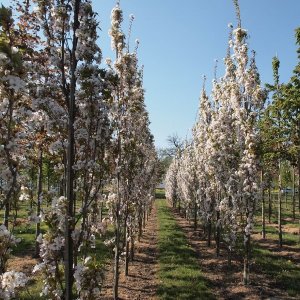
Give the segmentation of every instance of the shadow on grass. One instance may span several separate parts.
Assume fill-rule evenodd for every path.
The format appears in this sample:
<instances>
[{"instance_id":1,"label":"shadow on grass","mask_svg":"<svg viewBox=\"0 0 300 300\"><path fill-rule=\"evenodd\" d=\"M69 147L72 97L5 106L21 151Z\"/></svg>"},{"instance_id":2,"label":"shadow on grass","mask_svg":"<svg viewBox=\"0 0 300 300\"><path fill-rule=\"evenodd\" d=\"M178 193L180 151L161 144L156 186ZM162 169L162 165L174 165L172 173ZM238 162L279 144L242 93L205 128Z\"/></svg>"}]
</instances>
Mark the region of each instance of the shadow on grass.
<instances>
[{"instance_id":1,"label":"shadow on grass","mask_svg":"<svg viewBox=\"0 0 300 300\"><path fill-rule=\"evenodd\" d=\"M265 274L273 280L274 280L274 287L287 291L290 296L300 296L300 284L299 286L300 278L300 267L291 261L289 257L279 257L276 252L274 253L267 249L263 248L256 243L253 253L255 258L256 264L256 269L261 273Z\"/></svg>"},{"instance_id":2,"label":"shadow on grass","mask_svg":"<svg viewBox=\"0 0 300 300\"><path fill-rule=\"evenodd\" d=\"M162 299L215 299L215 297L209 292L208 283L201 274L196 258L197 257L195 252L188 243L187 239L181 228L177 224L164 200L158 200L157 203L158 207L159 229L159 261L160 269L159 273L160 279L160 284L158 288L158 296Z\"/></svg>"},{"instance_id":3,"label":"shadow on grass","mask_svg":"<svg viewBox=\"0 0 300 300\"><path fill-rule=\"evenodd\" d=\"M158 199L166 199L165 194L165 190L163 189L157 188L155 192L155 198Z\"/></svg>"}]
</instances>

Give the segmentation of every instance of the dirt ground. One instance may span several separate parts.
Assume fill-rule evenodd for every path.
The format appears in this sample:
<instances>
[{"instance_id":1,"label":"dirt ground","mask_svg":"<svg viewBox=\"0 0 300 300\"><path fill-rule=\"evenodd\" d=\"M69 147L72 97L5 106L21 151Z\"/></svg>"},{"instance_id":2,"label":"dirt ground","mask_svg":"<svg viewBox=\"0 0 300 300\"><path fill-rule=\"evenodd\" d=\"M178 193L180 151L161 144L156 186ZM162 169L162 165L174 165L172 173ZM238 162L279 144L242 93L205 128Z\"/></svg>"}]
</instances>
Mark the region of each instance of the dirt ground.
<instances>
[{"instance_id":1,"label":"dirt ground","mask_svg":"<svg viewBox=\"0 0 300 300\"><path fill-rule=\"evenodd\" d=\"M285 291L276 287L276 282L256 271L256 265L252 265L250 277L251 282L249 286L244 286L242 282L242 274L243 264L242 260L235 257L232 258L232 266L230 270L228 269L227 260L227 253L225 249L221 249L220 257L216 257L214 246L214 244L209 248L206 243L206 241L201 241L199 237L203 234L198 230L194 232L193 224L188 221L178 214L173 208L173 212L179 225L188 237L189 242L198 255L199 266L201 269L205 278L207 278L210 283L211 289L216 298L221 300L226 299L243 299L256 300L261 299L283 300L297 299L289 296ZM288 255L295 263L300 262L300 250L293 247L283 247L282 250L277 252L278 256L284 256ZM262 240L259 233L252 237L267 249L272 250L277 247L277 241Z\"/></svg>"},{"instance_id":2,"label":"dirt ground","mask_svg":"<svg viewBox=\"0 0 300 300\"><path fill-rule=\"evenodd\" d=\"M196 253L199 265L204 277L208 280L212 294L218 299L223 300L247 299L254 300L262 299L275 300L288 300L297 298L289 297L284 290L277 286L275 280L259 272L259 267L252 263L250 279L251 283L248 287L242 284L242 271L243 267L242 259L237 257L232 257L232 266L229 271L227 263L227 253L225 249L221 249L220 257L216 257L214 246L208 247L201 237L203 234L199 229L194 231L193 224L188 221L180 215L173 208L169 208L172 210L178 224L182 229L186 235L190 244ZM123 263L120 270L119 299L141 300L154 299L158 299L156 292L159 284L158 273L159 269L158 262L158 230L157 209L154 204L153 209L143 233L141 241L136 244L135 260L129 264L129 276L124 276L124 267ZM287 258L297 265L300 265L300 253L299 249L291 246L283 246L280 250L277 245L277 241L268 239L262 240L260 234L256 233L252 237L260 246L273 252L279 257L283 257ZM9 262L9 269L26 272L29 276L37 260L26 254L22 257L13 257ZM101 299L112 300L112 287L113 277L112 266L110 266L107 271ZM290 229L286 227L286 231L299 229Z\"/></svg>"},{"instance_id":3,"label":"dirt ground","mask_svg":"<svg viewBox=\"0 0 300 300\"><path fill-rule=\"evenodd\" d=\"M158 230L157 211L156 207L154 205L140 242L139 241L136 245L135 261L129 263L129 276L124 276L124 266L121 264L121 269L119 289L119 299L141 300L148 299L157 299L156 294L158 283L158 263L157 258L158 254L157 239ZM103 289L103 299L109 300L113 299L112 294L112 284L113 280L112 271L112 267L109 268Z\"/></svg>"}]
</instances>

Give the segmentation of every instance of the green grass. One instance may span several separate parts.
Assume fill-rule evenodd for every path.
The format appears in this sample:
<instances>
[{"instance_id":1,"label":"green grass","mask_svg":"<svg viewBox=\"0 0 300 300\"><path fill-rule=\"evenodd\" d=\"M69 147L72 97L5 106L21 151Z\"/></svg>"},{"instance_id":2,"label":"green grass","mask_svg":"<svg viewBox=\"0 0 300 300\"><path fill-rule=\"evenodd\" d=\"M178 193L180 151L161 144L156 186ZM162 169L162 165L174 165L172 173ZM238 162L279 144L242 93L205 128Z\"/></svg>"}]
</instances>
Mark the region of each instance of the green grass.
<instances>
[{"instance_id":1,"label":"green grass","mask_svg":"<svg viewBox=\"0 0 300 300\"><path fill-rule=\"evenodd\" d=\"M196 254L188 243L186 236L176 222L165 200L156 200L156 204L158 208L159 230L159 238L158 242L159 250L159 276L160 282L157 293L161 299L215 299L211 294L208 288L208 284L202 275L196 259Z\"/></svg>"},{"instance_id":2,"label":"green grass","mask_svg":"<svg viewBox=\"0 0 300 300\"><path fill-rule=\"evenodd\" d=\"M290 296L300 297L300 267L298 266L289 259L289 257L279 257L276 252L272 252L267 249L265 249L260 246L256 244L254 247L253 254L257 270L259 273L264 274L270 278L270 279L275 280L274 287L282 289L287 291Z\"/></svg>"},{"instance_id":3,"label":"green grass","mask_svg":"<svg viewBox=\"0 0 300 300\"><path fill-rule=\"evenodd\" d=\"M165 199L165 190L163 189L157 188L155 191L156 200L157 199Z\"/></svg>"},{"instance_id":4,"label":"green grass","mask_svg":"<svg viewBox=\"0 0 300 300\"><path fill-rule=\"evenodd\" d=\"M283 244L286 245L300 247L300 239L299 235L297 231L300 227L300 223L299 222L300 216L298 208L298 199L296 198L295 220L293 220L292 207L292 199L291 194L288 194L287 203L287 207L285 201L284 196L282 196L282 215L283 237ZM278 240L278 231L277 227L270 226L268 222L268 200L266 196L265 201L265 211L266 233L266 238L271 239ZM271 224L278 224L278 193L272 193L272 205ZM258 202L257 208L255 222L254 232L261 232L262 228L261 211L261 202ZM287 227L296 229L296 234L286 232Z\"/></svg>"}]
</instances>

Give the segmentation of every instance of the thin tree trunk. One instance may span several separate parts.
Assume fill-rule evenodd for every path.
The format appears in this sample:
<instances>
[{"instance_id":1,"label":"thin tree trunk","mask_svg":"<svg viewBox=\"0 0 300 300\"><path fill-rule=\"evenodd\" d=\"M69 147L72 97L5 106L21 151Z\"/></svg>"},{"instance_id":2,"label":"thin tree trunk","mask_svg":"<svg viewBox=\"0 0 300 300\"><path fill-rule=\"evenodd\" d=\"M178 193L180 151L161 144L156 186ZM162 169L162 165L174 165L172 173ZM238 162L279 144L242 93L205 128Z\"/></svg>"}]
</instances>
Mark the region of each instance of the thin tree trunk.
<instances>
[{"instance_id":1,"label":"thin tree trunk","mask_svg":"<svg viewBox=\"0 0 300 300\"><path fill-rule=\"evenodd\" d=\"M227 260L228 267L231 267L232 263L232 251L228 246L228 251L227 249L228 253Z\"/></svg>"},{"instance_id":2,"label":"thin tree trunk","mask_svg":"<svg viewBox=\"0 0 300 300\"><path fill-rule=\"evenodd\" d=\"M33 207L34 195L34 167L32 167L31 170L31 176L30 174L31 181L30 196L30 209L34 208Z\"/></svg>"},{"instance_id":3,"label":"thin tree trunk","mask_svg":"<svg viewBox=\"0 0 300 300\"><path fill-rule=\"evenodd\" d=\"M293 168L292 175L292 209L293 217L293 221L295 221L295 209L296 211L295 205L296 207L295 198L295 191L296 187L295 180L295 168L293 165L292 170Z\"/></svg>"},{"instance_id":4,"label":"thin tree trunk","mask_svg":"<svg viewBox=\"0 0 300 300\"><path fill-rule=\"evenodd\" d=\"M264 239L266 238L265 221L265 197L264 188L264 184L263 180L264 180L263 174L263 170L261 170L261 179L262 191L261 196L262 194L262 238Z\"/></svg>"},{"instance_id":5,"label":"thin tree trunk","mask_svg":"<svg viewBox=\"0 0 300 300\"><path fill-rule=\"evenodd\" d=\"M211 219L209 219L208 222L207 229L208 233L207 242L207 246L210 247L211 245L211 236L212 226Z\"/></svg>"},{"instance_id":6,"label":"thin tree trunk","mask_svg":"<svg viewBox=\"0 0 300 300\"><path fill-rule=\"evenodd\" d=\"M81 1L79 0L75 0L74 6L73 29L73 40L71 56L71 68L70 72L71 76L70 85L70 94L68 99L66 99L68 102L68 135L67 158L67 178L66 187L67 209L67 214L65 220L65 255L64 260L65 282L65 300L72 300L73 298L72 292L73 282L73 262L74 262L72 233L74 229L74 186L75 176L73 167L75 159L75 140L74 133L75 111L76 107L75 104L76 82L77 81L76 74L77 61L76 56L76 52L78 39L76 30L80 27L79 18L79 12ZM64 51L64 45L63 46L62 56Z\"/></svg>"},{"instance_id":7,"label":"thin tree trunk","mask_svg":"<svg viewBox=\"0 0 300 300\"><path fill-rule=\"evenodd\" d=\"M195 200L194 211L194 229L196 232L197 228L197 203Z\"/></svg>"},{"instance_id":8,"label":"thin tree trunk","mask_svg":"<svg viewBox=\"0 0 300 300\"><path fill-rule=\"evenodd\" d=\"M4 224L7 229L8 229L9 223L10 207L10 202L7 201L5 205L4 220Z\"/></svg>"},{"instance_id":9,"label":"thin tree trunk","mask_svg":"<svg viewBox=\"0 0 300 300\"><path fill-rule=\"evenodd\" d=\"M288 198L287 194L287 190L286 187L284 192L285 200L285 207L287 210L288 204Z\"/></svg>"},{"instance_id":10,"label":"thin tree trunk","mask_svg":"<svg viewBox=\"0 0 300 300\"><path fill-rule=\"evenodd\" d=\"M99 214L100 222L102 222L103 218L103 202L101 202L100 206L100 210Z\"/></svg>"},{"instance_id":11,"label":"thin tree trunk","mask_svg":"<svg viewBox=\"0 0 300 300\"><path fill-rule=\"evenodd\" d=\"M114 272L113 291L113 296L114 300L117 300L118 298L119 277L119 262L120 252L119 248L120 240L120 226L119 221L117 218L116 222L115 239L116 237L115 247L114 266Z\"/></svg>"},{"instance_id":12,"label":"thin tree trunk","mask_svg":"<svg viewBox=\"0 0 300 300\"><path fill-rule=\"evenodd\" d=\"M141 215L139 218L139 228L138 241L140 242L141 237L143 232L143 225L142 216L142 212Z\"/></svg>"},{"instance_id":13,"label":"thin tree trunk","mask_svg":"<svg viewBox=\"0 0 300 300\"><path fill-rule=\"evenodd\" d=\"M250 262L250 236L249 234L245 234L245 241L246 239L245 246L245 252L244 263L243 280L244 285L248 285L249 284Z\"/></svg>"},{"instance_id":14,"label":"thin tree trunk","mask_svg":"<svg viewBox=\"0 0 300 300\"><path fill-rule=\"evenodd\" d=\"M217 215L217 219L216 232L216 254L218 258L220 254L220 242L221 230L219 222L220 218L220 213L218 210L216 214Z\"/></svg>"},{"instance_id":15,"label":"thin tree trunk","mask_svg":"<svg viewBox=\"0 0 300 300\"><path fill-rule=\"evenodd\" d=\"M278 186L278 225L279 243L279 247L282 247L282 223L281 221L282 205L281 188L282 190L281 181L281 165L279 161L279 169Z\"/></svg>"},{"instance_id":16,"label":"thin tree trunk","mask_svg":"<svg viewBox=\"0 0 300 300\"><path fill-rule=\"evenodd\" d=\"M47 190L49 194L50 188L50 175L51 177L50 172L51 174L50 169L50 160L48 160L47 167ZM48 199L46 204L47 206L48 207L50 203L49 204L49 200Z\"/></svg>"},{"instance_id":17,"label":"thin tree trunk","mask_svg":"<svg viewBox=\"0 0 300 300\"><path fill-rule=\"evenodd\" d=\"M131 235L131 244L130 253L130 257L131 261L134 261L134 248L135 250L134 245L134 240L132 232Z\"/></svg>"},{"instance_id":18,"label":"thin tree trunk","mask_svg":"<svg viewBox=\"0 0 300 300\"><path fill-rule=\"evenodd\" d=\"M41 206L42 190L43 172L42 173L43 161L43 154L42 147L39 152L38 169L38 182L37 187L38 185L37 198L37 205L36 214L38 218L39 218L41 210ZM36 224L36 233L35 252L35 256L36 258L39 257L39 243L37 242L37 238L40 234L40 222L39 220Z\"/></svg>"},{"instance_id":19,"label":"thin tree trunk","mask_svg":"<svg viewBox=\"0 0 300 300\"><path fill-rule=\"evenodd\" d=\"M118 149L117 178L117 199L115 217L115 223L116 221L115 230L115 246L114 267L113 289L113 296L114 300L118 300L119 275L119 269L120 249L120 245L121 231L120 233L121 226L120 221L121 193L121 180L120 167L119 163L121 162L121 136L119 132L118 134Z\"/></svg>"},{"instance_id":20,"label":"thin tree trunk","mask_svg":"<svg viewBox=\"0 0 300 300\"><path fill-rule=\"evenodd\" d=\"M272 198L271 191L271 187L269 184L268 193L268 216L269 224L271 223L272 209Z\"/></svg>"},{"instance_id":21,"label":"thin tree trunk","mask_svg":"<svg viewBox=\"0 0 300 300\"><path fill-rule=\"evenodd\" d=\"M300 214L300 158L298 158L298 208Z\"/></svg>"},{"instance_id":22,"label":"thin tree trunk","mask_svg":"<svg viewBox=\"0 0 300 300\"><path fill-rule=\"evenodd\" d=\"M128 230L128 226L126 226L125 244L125 276L128 276L129 262L129 243L128 239L129 237Z\"/></svg>"}]
</instances>

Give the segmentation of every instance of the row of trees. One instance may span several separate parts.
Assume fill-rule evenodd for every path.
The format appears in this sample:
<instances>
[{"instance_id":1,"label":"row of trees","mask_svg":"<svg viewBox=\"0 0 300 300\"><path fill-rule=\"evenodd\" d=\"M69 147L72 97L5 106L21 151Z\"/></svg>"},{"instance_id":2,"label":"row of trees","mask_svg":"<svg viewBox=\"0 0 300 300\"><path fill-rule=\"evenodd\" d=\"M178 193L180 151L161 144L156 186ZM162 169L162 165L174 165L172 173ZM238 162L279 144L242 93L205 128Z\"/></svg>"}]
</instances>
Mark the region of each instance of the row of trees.
<instances>
[{"instance_id":1,"label":"row of trees","mask_svg":"<svg viewBox=\"0 0 300 300\"><path fill-rule=\"evenodd\" d=\"M221 242L225 245L228 251L228 262L231 263L232 252L243 240L244 248L244 265L243 280L246 285L249 281L250 240L254 222L254 217L258 204L262 204L263 236L265 238L265 203L264 198L265 190L269 190L269 204L271 204L271 189L277 181L279 192L283 187L281 181L283 166L289 162L293 167L293 213L295 218L296 167L300 165L299 131L300 117L299 78L299 64L295 70L294 75L288 84L279 84L279 77L278 73L279 61L275 57L273 61L275 83L264 89L261 85L259 75L255 61L255 51L249 58L249 53L247 41L247 31L242 28L238 3L234 1L237 13L238 25L234 30L230 24L229 46L225 60L225 73L223 77L214 80L211 96L207 96L204 83L201 95L198 119L194 127L192 140L186 143L183 147L179 147L167 172L166 179L166 195L173 205L183 209L189 218L193 218L195 230L200 220L206 235L208 247L211 243L212 235L216 236L216 254L219 255ZM281 213L281 193L278 192L278 218L280 247L282 244ZM272 91L273 102L269 105L265 103L268 91ZM297 30L296 37L299 45L299 30Z\"/></svg>"},{"instance_id":2,"label":"row of trees","mask_svg":"<svg viewBox=\"0 0 300 300\"><path fill-rule=\"evenodd\" d=\"M78 299L99 299L103 277L103 270L96 260L98 238L103 235L108 222L113 225L114 237L106 243L112 244L115 253L114 298L118 297L119 264L122 252L125 251L126 275L128 271L128 261L134 257L134 243L142 233L142 226L151 207L156 179L156 169L157 161L153 138L149 129L149 118L144 104L143 71L139 68L137 55L138 41L133 53L129 47L129 43L121 28L123 17L119 4L112 10L110 35L112 48L116 54L115 61L107 60L107 69L99 67L103 56L97 41L98 22L90 0L34 1L15 1L14 11L17 15L17 22L12 16L12 9L1 7L0 12L0 99L0 204L5 213L1 227L0 276L0 298L9 299L15 295L15 289L25 285L27 280L24 274L11 271L7 272L7 259L13 245L18 242L13 235L16 216L20 203L26 204L31 211L30 219L36 223L36 239L35 256L42 260L33 270L43 274L43 294L50 299L73 299L75 288ZM103 211L105 206L107 210L104 220ZM41 233L41 224L47 231Z\"/></svg>"}]
</instances>

